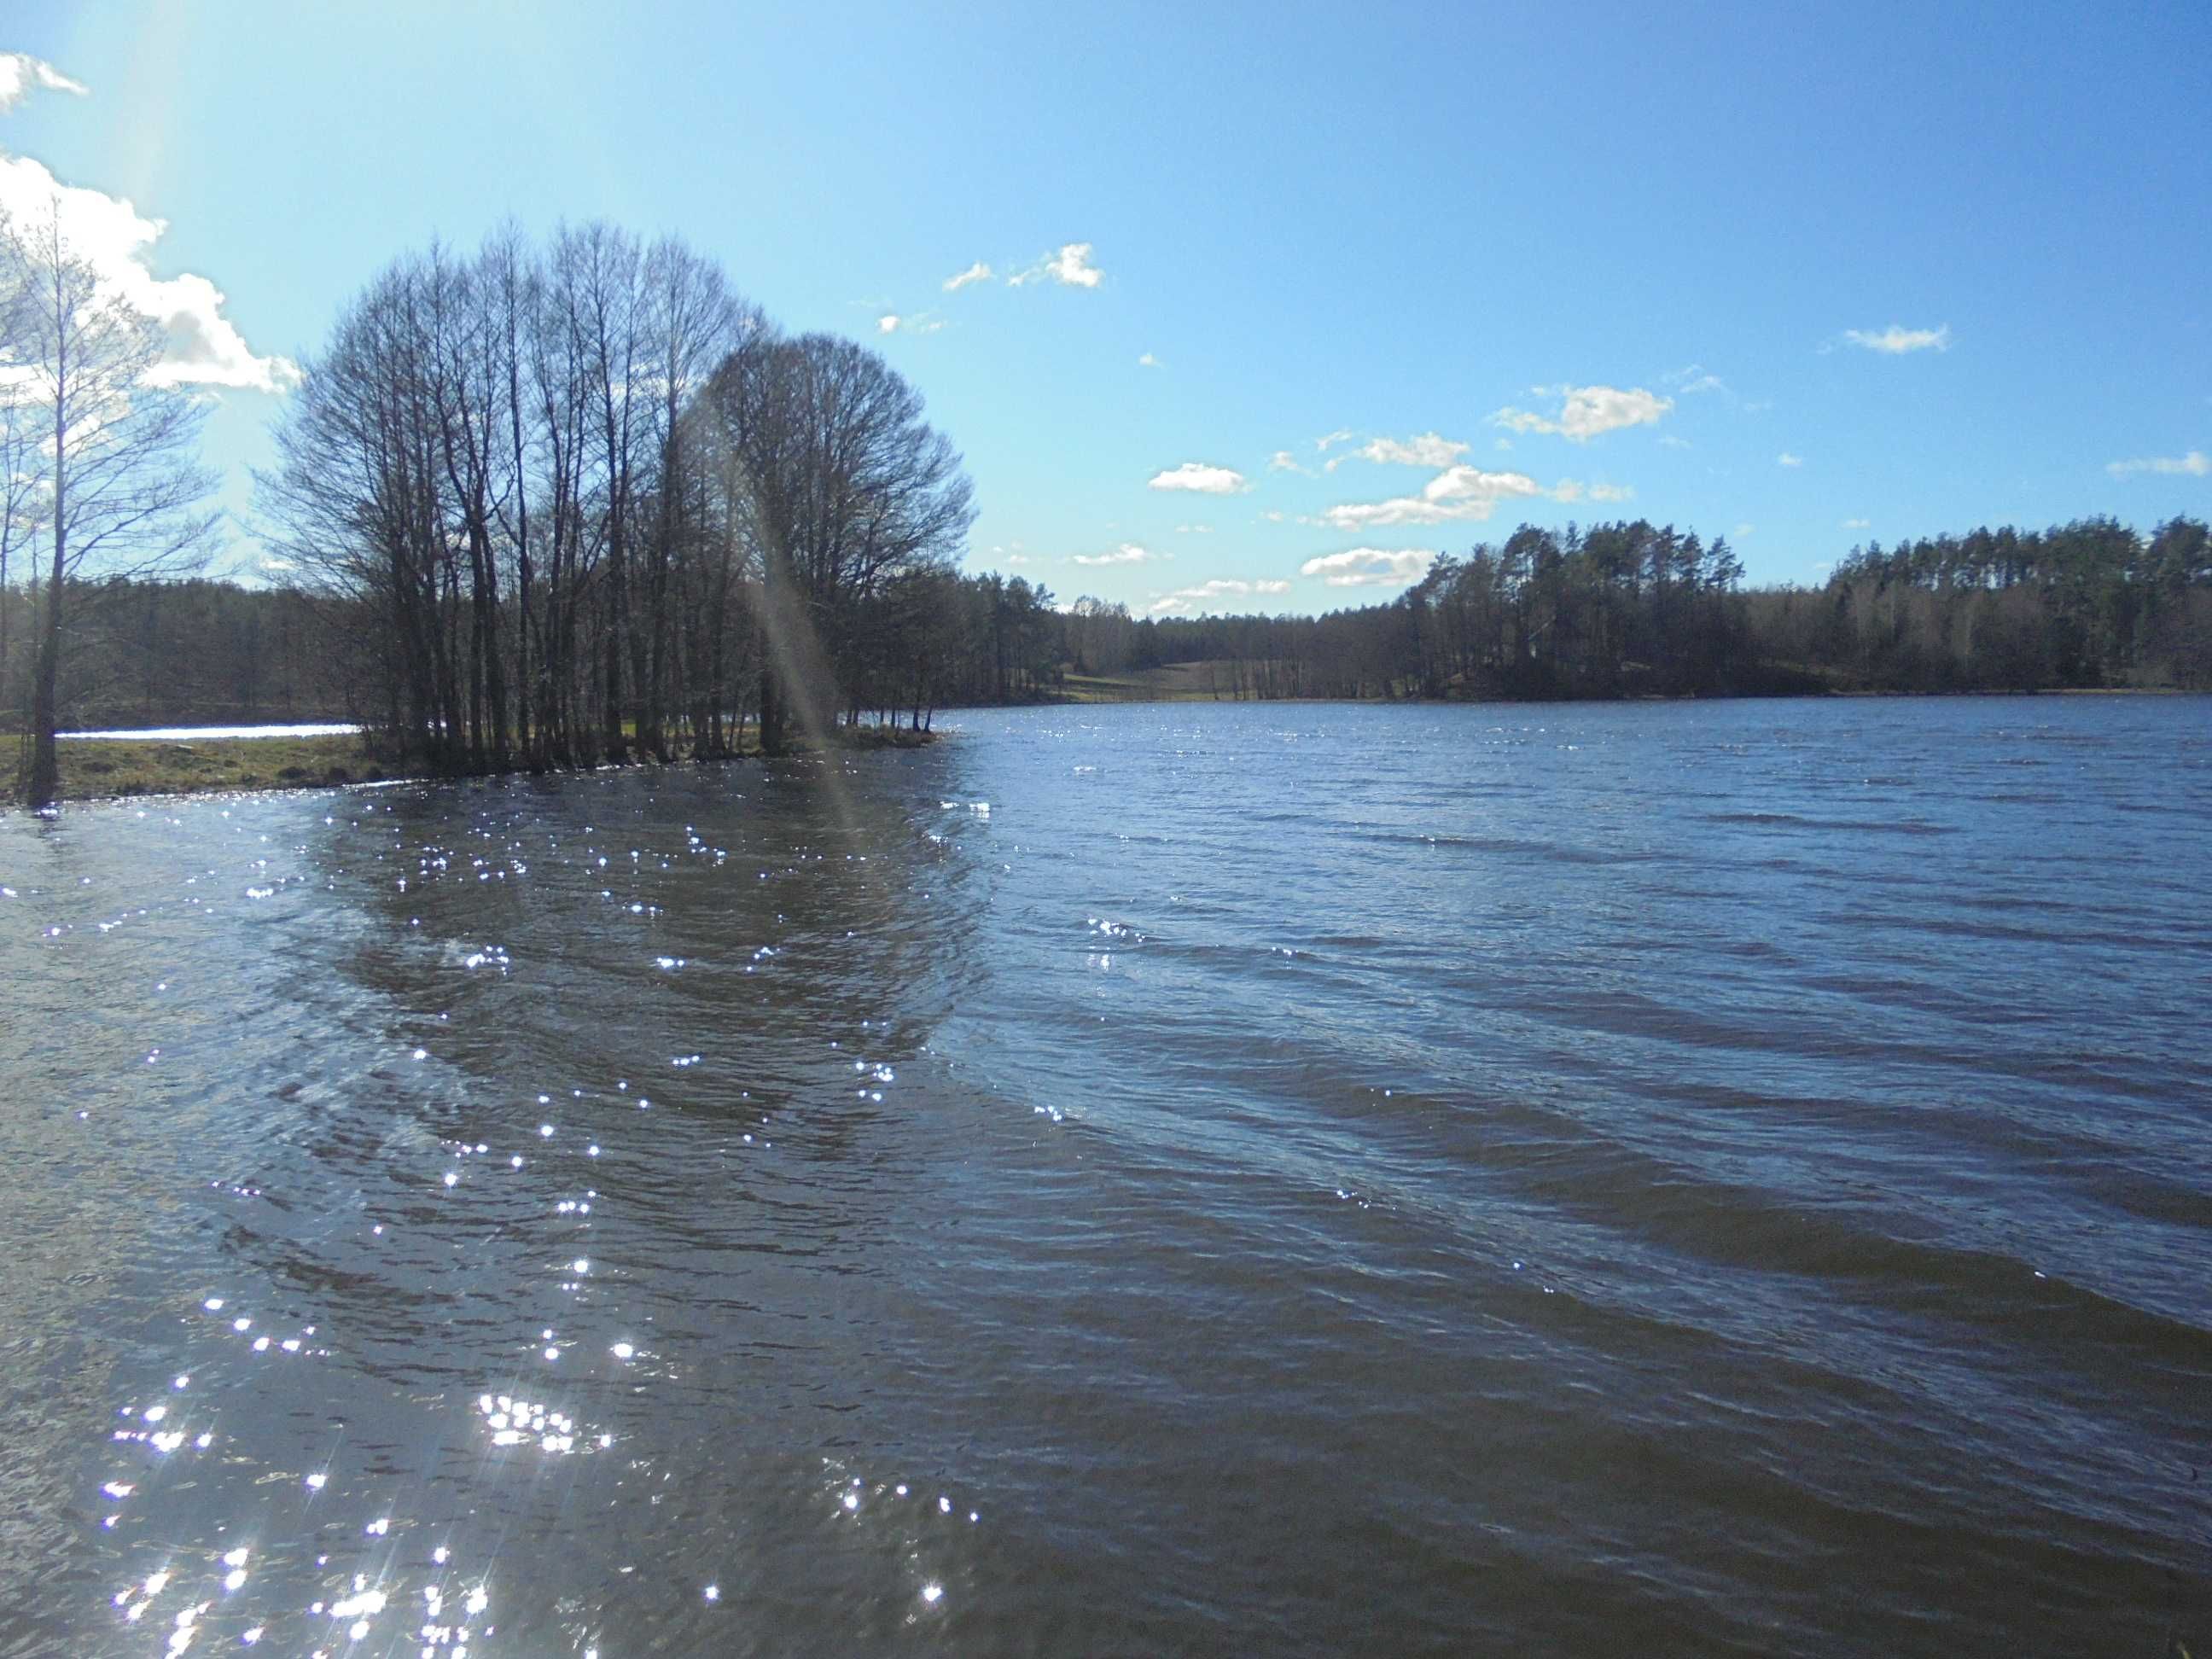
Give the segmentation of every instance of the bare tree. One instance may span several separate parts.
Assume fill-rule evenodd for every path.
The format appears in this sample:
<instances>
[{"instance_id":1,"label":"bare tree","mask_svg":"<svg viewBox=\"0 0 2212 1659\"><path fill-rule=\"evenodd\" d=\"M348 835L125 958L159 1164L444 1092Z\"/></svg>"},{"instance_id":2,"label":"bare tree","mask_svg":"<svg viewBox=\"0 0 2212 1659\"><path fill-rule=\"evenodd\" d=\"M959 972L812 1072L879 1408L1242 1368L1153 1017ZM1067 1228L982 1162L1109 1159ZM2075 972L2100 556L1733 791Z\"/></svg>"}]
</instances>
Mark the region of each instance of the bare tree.
<instances>
[{"instance_id":1,"label":"bare tree","mask_svg":"<svg viewBox=\"0 0 2212 1659\"><path fill-rule=\"evenodd\" d=\"M817 739L837 707L836 670L829 643L848 636L854 612L900 574L951 562L973 520L972 488L949 441L923 421L921 396L876 353L837 336L810 334L742 350L726 360L708 393L752 497L749 514L761 581L762 743L771 752L784 746L788 720Z\"/></svg>"},{"instance_id":2,"label":"bare tree","mask_svg":"<svg viewBox=\"0 0 2212 1659\"><path fill-rule=\"evenodd\" d=\"M8 696L11 684L9 673L9 648L15 599L10 585L11 565L19 571L27 551L35 557L33 538L38 526L35 507L46 489L46 469L37 415L29 402L27 371L14 361L15 309L22 296L12 288L20 269L0 254L0 699Z\"/></svg>"},{"instance_id":3,"label":"bare tree","mask_svg":"<svg viewBox=\"0 0 2212 1659\"><path fill-rule=\"evenodd\" d=\"M13 400L38 425L46 477L27 514L50 550L43 616L39 620L32 702L32 753L25 797L33 808L50 807L58 798L57 689L72 578L83 572L144 576L178 573L200 561L217 519L198 509L215 481L197 462L197 445L206 406L160 371L167 339L160 325L103 289L91 264L74 252L56 210L0 235L0 293L8 294L7 367Z\"/></svg>"}]
</instances>

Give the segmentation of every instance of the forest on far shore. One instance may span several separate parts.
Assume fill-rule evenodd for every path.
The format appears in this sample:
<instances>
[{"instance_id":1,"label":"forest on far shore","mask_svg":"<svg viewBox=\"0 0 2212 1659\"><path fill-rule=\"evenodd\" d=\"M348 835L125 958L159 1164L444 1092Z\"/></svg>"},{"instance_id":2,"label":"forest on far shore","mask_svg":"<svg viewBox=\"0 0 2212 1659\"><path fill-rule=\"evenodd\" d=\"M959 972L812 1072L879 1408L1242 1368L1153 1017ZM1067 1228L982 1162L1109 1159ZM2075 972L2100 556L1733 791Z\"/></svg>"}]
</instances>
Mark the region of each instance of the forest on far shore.
<instances>
[{"instance_id":1,"label":"forest on far shore","mask_svg":"<svg viewBox=\"0 0 2212 1659\"><path fill-rule=\"evenodd\" d=\"M892 591L839 646L838 665L863 716L951 707L1052 701L1068 693L1070 678L1137 675L1180 663L1216 665L1205 681L1222 698L1570 698L1843 691L1944 692L2149 688L2212 690L2212 538L2203 522L2181 518L2144 537L2106 519L2033 533L1997 530L1855 550L1820 587L1743 587L1728 548L1638 520L1559 532L1526 526L1502 542L1439 560L1420 583L1388 602L1304 617L1133 617L1124 606L1085 597L1066 605L1026 580L939 571L922 590ZM68 610L76 637L65 659L62 702L71 727L362 719L375 684L374 613L360 597L197 580L87 581ZM27 697L28 592L0 590L0 702L13 725ZM757 712L740 679L731 717Z\"/></svg>"}]
</instances>

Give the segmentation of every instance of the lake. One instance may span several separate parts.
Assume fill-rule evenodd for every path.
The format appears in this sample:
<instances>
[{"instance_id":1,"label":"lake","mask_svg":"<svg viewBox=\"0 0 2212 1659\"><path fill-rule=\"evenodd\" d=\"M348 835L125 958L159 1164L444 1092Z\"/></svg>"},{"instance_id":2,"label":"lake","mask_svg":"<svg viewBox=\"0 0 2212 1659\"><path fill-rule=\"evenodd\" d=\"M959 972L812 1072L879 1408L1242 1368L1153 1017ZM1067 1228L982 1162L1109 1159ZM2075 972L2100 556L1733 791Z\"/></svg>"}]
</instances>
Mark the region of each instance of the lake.
<instances>
[{"instance_id":1,"label":"lake","mask_svg":"<svg viewBox=\"0 0 2212 1659\"><path fill-rule=\"evenodd\" d=\"M0 1279L0 1652L532 1655L717 1653L2163 1653L2169 1632L2212 1639L2212 702L2176 697L1447 707L1160 705L963 713L934 748L761 765L127 804L0 821L0 1150L9 1172Z\"/></svg>"}]
</instances>

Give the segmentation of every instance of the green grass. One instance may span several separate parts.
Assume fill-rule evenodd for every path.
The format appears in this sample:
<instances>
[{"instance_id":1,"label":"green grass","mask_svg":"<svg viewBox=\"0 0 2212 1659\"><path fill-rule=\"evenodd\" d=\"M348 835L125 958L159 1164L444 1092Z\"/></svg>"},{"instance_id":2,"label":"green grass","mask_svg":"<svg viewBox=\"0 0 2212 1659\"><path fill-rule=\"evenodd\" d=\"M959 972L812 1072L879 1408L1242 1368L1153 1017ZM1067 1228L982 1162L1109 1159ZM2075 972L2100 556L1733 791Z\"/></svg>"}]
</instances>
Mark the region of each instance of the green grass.
<instances>
[{"instance_id":1,"label":"green grass","mask_svg":"<svg viewBox=\"0 0 2212 1659\"><path fill-rule=\"evenodd\" d=\"M409 775L409 768L392 768L368 756L357 736L229 738L184 742L116 739L62 741L58 746L64 800L326 786Z\"/></svg>"}]
</instances>

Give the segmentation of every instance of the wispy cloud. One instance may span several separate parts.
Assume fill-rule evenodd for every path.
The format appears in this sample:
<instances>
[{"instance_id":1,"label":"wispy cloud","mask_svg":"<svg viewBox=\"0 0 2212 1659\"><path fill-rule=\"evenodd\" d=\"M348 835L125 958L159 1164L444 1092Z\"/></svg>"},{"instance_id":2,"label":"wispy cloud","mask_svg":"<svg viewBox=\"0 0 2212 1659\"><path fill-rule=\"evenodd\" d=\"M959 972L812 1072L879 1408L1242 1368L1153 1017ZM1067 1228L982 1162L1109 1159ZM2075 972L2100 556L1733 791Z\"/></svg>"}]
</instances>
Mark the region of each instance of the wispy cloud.
<instances>
[{"instance_id":1,"label":"wispy cloud","mask_svg":"<svg viewBox=\"0 0 2212 1659\"><path fill-rule=\"evenodd\" d=\"M1570 504L1587 499L1591 501L1602 503L1624 501L1633 498L1634 492L1632 487L1598 483L1587 484L1571 479L1563 479L1547 493L1552 500Z\"/></svg>"},{"instance_id":2,"label":"wispy cloud","mask_svg":"<svg viewBox=\"0 0 2212 1659\"><path fill-rule=\"evenodd\" d=\"M1301 465L1289 450L1277 450L1269 458L1268 467L1269 471L1289 471L1306 476L1313 476L1310 470Z\"/></svg>"},{"instance_id":3,"label":"wispy cloud","mask_svg":"<svg viewBox=\"0 0 2212 1659\"><path fill-rule=\"evenodd\" d=\"M887 335L900 332L913 334L927 334L937 332L945 326L943 320L928 313L905 315L887 313L878 317L877 325L879 334Z\"/></svg>"},{"instance_id":4,"label":"wispy cloud","mask_svg":"<svg viewBox=\"0 0 2212 1659\"><path fill-rule=\"evenodd\" d=\"M1842 520L1840 527L1845 530L1863 530L1870 527L1870 520L1863 517L1851 517Z\"/></svg>"},{"instance_id":5,"label":"wispy cloud","mask_svg":"<svg viewBox=\"0 0 2212 1659\"><path fill-rule=\"evenodd\" d=\"M1516 432L1555 434L1581 443L1609 431L1657 422L1674 407L1674 401L1642 388L1623 389L1603 386L1532 388L1535 396L1560 398L1561 404L1557 418L1510 406L1500 409L1492 418L1492 423Z\"/></svg>"},{"instance_id":6,"label":"wispy cloud","mask_svg":"<svg viewBox=\"0 0 2212 1659\"><path fill-rule=\"evenodd\" d=\"M1334 446L1352 441L1357 434L1352 429L1339 429L1314 441L1316 452L1325 453Z\"/></svg>"},{"instance_id":7,"label":"wispy cloud","mask_svg":"<svg viewBox=\"0 0 2212 1659\"><path fill-rule=\"evenodd\" d=\"M1073 556L1072 562L1079 566L1102 567L1143 564L1173 556L1156 553L1137 544L1124 543L1113 551L1102 554Z\"/></svg>"},{"instance_id":8,"label":"wispy cloud","mask_svg":"<svg viewBox=\"0 0 2212 1659\"><path fill-rule=\"evenodd\" d=\"M2143 473L2203 477L2212 474L2212 459L2203 452L2192 450L2182 457L2156 457L2114 461L2107 464L2106 471L2115 477Z\"/></svg>"},{"instance_id":9,"label":"wispy cloud","mask_svg":"<svg viewBox=\"0 0 2212 1659\"><path fill-rule=\"evenodd\" d=\"M1733 396L1726 384L1719 376L1705 369L1702 363L1692 363L1682 368L1660 377L1662 385L1672 388L1678 396L1691 396L1714 393Z\"/></svg>"},{"instance_id":10,"label":"wispy cloud","mask_svg":"<svg viewBox=\"0 0 2212 1659\"><path fill-rule=\"evenodd\" d=\"M1309 559L1299 568L1302 576L1322 578L1329 586L1407 586L1420 580L1437 555L1431 550L1383 550L1363 547Z\"/></svg>"},{"instance_id":11,"label":"wispy cloud","mask_svg":"<svg viewBox=\"0 0 2212 1659\"><path fill-rule=\"evenodd\" d=\"M148 265L151 248L167 229L166 222L143 216L129 200L88 188L64 185L38 160L0 152L0 209L21 226L39 224L53 213L70 252L90 265L101 289L164 327L168 345L149 377L159 384L220 386L281 393L299 384L301 372L287 357L256 355L223 311L227 296L206 276L188 273L157 278Z\"/></svg>"},{"instance_id":12,"label":"wispy cloud","mask_svg":"<svg viewBox=\"0 0 2212 1659\"><path fill-rule=\"evenodd\" d=\"M1892 323L1886 330L1844 330L1843 339L1854 346L1888 355L1899 356L1928 349L1947 350L1952 340L1948 324L1931 329L1915 329Z\"/></svg>"},{"instance_id":13,"label":"wispy cloud","mask_svg":"<svg viewBox=\"0 0 2212 1659\"><path fill-rule=\"evenodd\" d=\"M1155 368L1163 367L1159 360L1153 353L1148 351L1140 355L1138 360L1139 366Z\"/></svg>"},{"instance_id":14,"label":"wispy cloud","mask_svg":"<svg viewBox=\"0 0 2212 1659\"><path fill-rule=\"evenodd\" d=\"M1803 465L1802 458L1790 452L1784 451L1777 455L1776 465L1780 467L1791 469L1799 468Z\"/></svg>"},{"instance_id":15,"label":"wispy cloud","mask_svg":"<svg viewBox=\"0 0 2212 1659\"><path fill-rule=\"evenodd\" d=\"M33 87L82 96L88 94L87 87L61 73L47 62L21 52L0 52L0 112L8 110Z\"/></svg>"},{"instance_id":16,"label":"wispy cloud","mask_svg":"<svg viewBox=\"0 0 2212 1659\"><path fill-rule=\"evenodd\" d=\"M1203 523L1180 524L1174 527L1177 534L1209 534L1213 532L1213 526Z\"/></svg>"},{"instance_id":17,"label":"wispy cloud","mask_svg":"<svg viewBox=\"0 0 2212 1659\"><path fill-rule=\"evenodd\" d=\"M1089 242L1073 242L1062 245L1056 254L1043 255L1036 264L1008 278L1009 285L1018 287L1047 278L1060 284L1091 289L1099 286L1103 274L1091 262L1095 246Z\"/></svg>"},{"instance_id":18,"label":"wispy cloud","mask_svg":"<svg viewBox=\"0 0 2212 1659\"><path fill-rule=\"evenodd\" d=\"M994 275L992 268L988 264L979 260L944 282L941 286L945 292L955 292L971 284L990 281Z\"/></svg>"},{"instance_id":19,"label":"wispy cloud","mask_svg":"<svg viewBox=\"0 0 2212 1659\"><path fill-rule=\"evenodd\" d=\"M1173 469L1161 471L1147 481L1150 489L1164 491L1181 490L1212 495L1241 494L1251 488L1249 479L1235 470L1195 462L1186 462Z\"/></svg>"}]
</instances>

